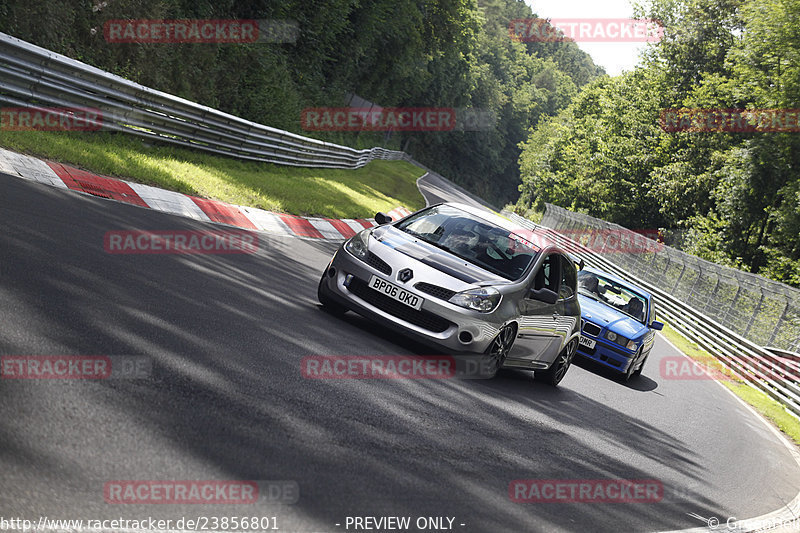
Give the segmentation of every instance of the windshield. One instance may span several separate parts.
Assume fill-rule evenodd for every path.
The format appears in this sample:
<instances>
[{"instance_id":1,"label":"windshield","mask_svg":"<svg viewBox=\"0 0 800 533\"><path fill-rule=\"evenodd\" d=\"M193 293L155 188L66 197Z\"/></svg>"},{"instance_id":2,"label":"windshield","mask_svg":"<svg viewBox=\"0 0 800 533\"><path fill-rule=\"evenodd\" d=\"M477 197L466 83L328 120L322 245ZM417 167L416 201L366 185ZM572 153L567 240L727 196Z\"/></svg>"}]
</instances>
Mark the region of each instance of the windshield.
<instances>
[{"instance_id":1,"label":"windshield","mask_svg":"<svg viewBox=\"0 0 800 533\"><path fill-rule=\"evenodd\" d=\"M628 315L644 324L647 308L647 299L624 285L609 279L599 274L585 270L578 273L578 292L583 295L592 298Z\"/></svg>"},{"instance_id":2,"label":"windshield","mask_svg":"<svg viewBox=\"0 0 800 533\"><path fill-rule=\"evenodd\" d=\"M511 281L520 279L540 250L521 236L451 206L436 206L421 212L395 226L401 230L493 273Z\"/></svg>"}]
</instances>

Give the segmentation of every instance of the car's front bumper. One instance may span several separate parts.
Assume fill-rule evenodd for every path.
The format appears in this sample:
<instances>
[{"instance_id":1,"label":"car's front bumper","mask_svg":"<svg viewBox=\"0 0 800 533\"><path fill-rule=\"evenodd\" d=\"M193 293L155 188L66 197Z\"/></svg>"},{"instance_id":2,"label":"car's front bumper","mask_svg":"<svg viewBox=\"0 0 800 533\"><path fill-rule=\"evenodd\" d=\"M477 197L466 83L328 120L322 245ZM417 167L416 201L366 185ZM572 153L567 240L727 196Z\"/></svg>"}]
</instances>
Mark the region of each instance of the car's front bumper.
<instances>
[{"instance_id":1,"label":"car's front bumper","mask_svg":"<svg viewBox=\"0 0 800 533\"><path fill-rule=\"evenodd\" d=\"M589 348L579 343L577 354L597 362L604 366L612 369L618 372L625 373L634 362L635 353L626 351L624 348L605 340L583 333L581 334L596 341L594 348Z\"/></svg>"},{"instance_id":2,"label":"car's front bumper","mask_svg":"<svg viewBox=\"0 0 800 533\"><path fill-rule=\"evenodd\" d=\"M483 353L504 324L504 320L494 313L481 313L460 307L414 288L415 282L426 281L425 272L430 267L420 264L411 265L415 272L421 275L406 284L398 282L394 275L386 275L340 248L324 272L321 287L329 297L361 315L385 324L425 343L450 352L463 353ZM424 300L420 311L416 311L368 287L368 283L372 276L377 276L416 295ZM400 269L409 265L392 265L392 274ZM468 335L471 341L463 342Z\"/></svg>"}]
</instances>

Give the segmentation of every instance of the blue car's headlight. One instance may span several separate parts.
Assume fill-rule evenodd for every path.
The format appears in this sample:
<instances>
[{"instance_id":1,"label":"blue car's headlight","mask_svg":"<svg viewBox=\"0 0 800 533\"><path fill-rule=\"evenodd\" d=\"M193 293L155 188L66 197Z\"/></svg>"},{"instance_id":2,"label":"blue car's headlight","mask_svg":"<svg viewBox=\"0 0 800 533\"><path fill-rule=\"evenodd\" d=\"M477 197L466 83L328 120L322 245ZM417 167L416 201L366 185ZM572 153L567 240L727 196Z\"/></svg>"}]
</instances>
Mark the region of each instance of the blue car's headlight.
<instances>
[{"instance_id":1,"label":"blue car's headlight","mask_svg":"<svg viewBox=\"0 0 800 533\"><path fill-rule=\"evenodd\" d=\"M450 298L449 302L466 308L482 312L490 312L494 310L500 302L501 296L498 290L491 287L480 288L472 289L458 293Z\"/></svg>"},{"instance_id":2,"label":"blue car's headlight","mask_svg":"<svg viewBox=\"0 0 800 533\"><path fill-rule=\"evenodd\" d=\"M605 338L615 343L625 347L629 350L634 351L638 348L638 343L623 336L615 333L611 331L606 331Z\"/></svg>"},{"instance_id":3,"label":"blue car's headlight","mask_svg":"<svg viewBox=\"0 0 800 533\"><path fill-rule=\"evenodd\" d=\"M368 252L367 241L371 230L365 230L352 237L345 245L345 249L354 256L363 261L367 260Z\"/></svg>"}]
</instances>

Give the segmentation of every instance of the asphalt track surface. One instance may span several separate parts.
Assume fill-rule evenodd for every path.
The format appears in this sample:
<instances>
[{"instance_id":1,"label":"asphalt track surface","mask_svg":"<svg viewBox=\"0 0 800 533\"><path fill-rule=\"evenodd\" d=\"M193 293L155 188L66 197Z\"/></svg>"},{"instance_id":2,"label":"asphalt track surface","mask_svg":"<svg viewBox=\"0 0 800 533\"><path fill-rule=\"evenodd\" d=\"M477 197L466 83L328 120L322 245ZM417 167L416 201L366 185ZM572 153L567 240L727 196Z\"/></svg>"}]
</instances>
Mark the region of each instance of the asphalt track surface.
<instances>
[{"instance_id":1,"label":"asphalt track surface","mask_svg":"<svg viewBox=\"0 0 800 533\"><path fill-rule=\"evenodd\" d=\"M659 375L659 360L681 354L659 337L642 378L626 386L588 362L573 366L558 389L534 382L531 372L502 371L493 380L312 380L301 377L301 358L313 355L411 355L431 352L350 312L340 319L317 307L316 282L337 244L261 234L257 255L122 255L105 253L102 239L108 230L207 230L215 226L0 175L0 355L141 355L153 361L149 378L134 380L0 380L0 517L29 519L166 519L245 516L274 517L281 531L346 531L347 516L408 516L414 532L417 517L452 517L454 532L599 531L655 531L704 525L691 515L748 518L776 510L795 497L800 470L787 449L759 419L714 381L667 379ZM103 499L104 484L116 480L289 480L300 488L295 504L260 502L251 505L109 504ZM658 503L514 503L508 496L509 483L518 479L655 479L664 484L664 499Z\"/></svg>"}]
</instances>

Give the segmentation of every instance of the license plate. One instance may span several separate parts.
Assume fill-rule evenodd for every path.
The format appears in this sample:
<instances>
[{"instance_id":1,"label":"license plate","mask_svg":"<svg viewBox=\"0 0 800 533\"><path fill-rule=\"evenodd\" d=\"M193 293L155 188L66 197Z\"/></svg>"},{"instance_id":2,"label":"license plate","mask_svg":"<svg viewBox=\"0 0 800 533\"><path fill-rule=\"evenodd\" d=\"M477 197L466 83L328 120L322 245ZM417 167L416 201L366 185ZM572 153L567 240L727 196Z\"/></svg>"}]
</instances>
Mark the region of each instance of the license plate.
<instances>
[{"instance_id":1,"label":"license plate","mask_svg":"<svg viewBox=\"0 0 800 533\"><path fill-rule=\"evenodd\" d=\"M395 300L404 304L416 310L420 310L424 300L400 287L392 284L376 276L372 276L369 283L369 287L377 291L390 297Z\"/></svg>"},{"instance_id":2,"label":"license plate","mask_svg":"<svg viewBox=\"0 0 800 533\"><path fill-rule=\"evenodd\" d=\"M596 341L585 336L581 335L579 340L579 344L586 347L591 349L595 347Z\"/></svg>"}]
</instances>

